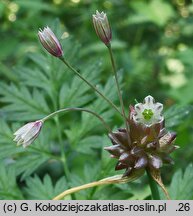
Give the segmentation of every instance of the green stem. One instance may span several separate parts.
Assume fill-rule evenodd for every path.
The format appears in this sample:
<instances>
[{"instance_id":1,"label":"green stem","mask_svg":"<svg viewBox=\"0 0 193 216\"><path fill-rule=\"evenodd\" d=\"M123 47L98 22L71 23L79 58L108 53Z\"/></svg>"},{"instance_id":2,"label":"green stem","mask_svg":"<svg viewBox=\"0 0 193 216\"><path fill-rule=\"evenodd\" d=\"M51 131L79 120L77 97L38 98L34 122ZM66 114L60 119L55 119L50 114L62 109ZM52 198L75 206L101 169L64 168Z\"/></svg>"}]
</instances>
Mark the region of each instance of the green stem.
<instances>
[{"instance_id":1,"label":"green stem","mask_svg":"<svg viewBox=\"0 0 193 216\"><path fill-rule=\"evenodd\" d=\"M92 111L87 109L81 108L71 107L73 108L66 108L59 110L56 111L50 114L42 119L40 120L44 122L45 121L51 118L60 113L70 111L80 111L89 113L93 115L99 119L107 130L108 130L109 134L112 131L108 124L107 124L101 116L96 113Z\"/></svg>"},{"instance_id":2,"label":"green stem","mask_svg":"<svg viewBox=\"0 0 193 216\"><path fill-rule=\"evenodd\" d=\"M63 165L65 175L67 180L68 188L70 189L72 185L70 184L71 180L70 176L70 172L68 168L67 163L66 157L63 144L62 139L61 129L60 127L58 115L55 119L56 125L57 126L58 138L61 148L60 147L61 151L61 158ZM76 198L74 194L71 195L73 196L71 196L74 201Z\"/></svg>"},{"instance_id":3,"label":"green stem","mask_svg":"<svg viewBox=\"0 0 193 216\"><path fill-rule=\"evenodd\" d=\"M99 94L102 98L108 102L111 106L112 107L120 114L122 115L122 114L114 103L110 100L104 95L93 85L88 81L75 69L62 57L60 57L60 61L61 59L67 67L72 71L81 79L91 87L91 89L92 89Z\"/></svg>"},{"instance_id":4,"label":"green stem","mask_svg":"<svg viewBox=\"0 0 193 216\"><path fill-rule=\"evenodd\" d=\"M58 115L55 119L56 125L57 126L58 138L61 148L61 156L64 166L64 171L66 175L68 182L70 179L70 173L67 165L66 164L66 158L64 148L62 139L61 130L59 122Z\"/></svg>"},{"instance_id":5,"label":"green stem","mask_svg":"<svg viewBox=\"0 0 193 216\"><path fill-rule=\"evenodd\" d=\"M151 188L152 198L154 200L160 200L160 196L159 191L157 185L157 184L152 177L148 169L146 169L147 174L149 182L150 190Z\"/></svg>"},{"instance_id":6,"label":"green stem","mask_svg":"<svg viewBox=\"0 0 193 216\"><path fill-rule=\"evenodd\" d=\"M115 63L112 50L111 45L110 43L107 47L109 52L110 57L113 70L114 76L115 76L115 80L117 88L118 95L122 111L122 114L125 120L126 130L127 130L127 134L129 134L129 127L125 112L124 105L121 93L118 79L117 72L115 65Z\"/></svg>"}]
</instances>

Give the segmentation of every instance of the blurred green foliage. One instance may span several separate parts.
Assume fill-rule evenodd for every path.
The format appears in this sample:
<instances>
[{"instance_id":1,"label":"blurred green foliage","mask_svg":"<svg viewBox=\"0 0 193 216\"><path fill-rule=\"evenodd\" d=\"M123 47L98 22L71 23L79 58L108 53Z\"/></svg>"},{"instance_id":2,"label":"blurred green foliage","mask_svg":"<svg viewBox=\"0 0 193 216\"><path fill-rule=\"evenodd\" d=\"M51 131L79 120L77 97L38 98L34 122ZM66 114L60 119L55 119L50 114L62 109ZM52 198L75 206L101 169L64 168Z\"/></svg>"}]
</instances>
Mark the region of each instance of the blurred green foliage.
<instances>
[{"instance_id":1,"label":"blurred green foliage","mask_svg":"<svg viewBox=\"0 0 193 216\"><path fill-rule=\"evenodd\" d=\"M44 52L37 38L38 29L49 25L60 39L63 45L65 57L86 77L118 105L116 89L113 81L111 65L106 48L96 36L92 24L92 15L97 10L103 10L107 13L113 32L113 39L112 44L122 86L125 107L128 113L128 106L134 103L134 99L141 101L146 95L150 94L165 105L165 112L166 124L169 129L177 132L178 136L176 142L180 147L173 155L175 165L162 168L163 180L169 188L173 199L193 199L189 190L193 191L188 174L193 167L189 165L193 160L193 126L192 122L193 114L192 110L193 106L193 47L192 43L193 31L193 6L192 1L178 0L169 1L165 0L105 0L0 0L0 34L1 38L0 61L0 155L1 162L0 171L0 199L50 199L67 188L117 174L114 170L115 161L109 158L109 154L102 149L110 144L105 132L97 120L87 114L68 113L46 123L40 136L34 144L28 148L17 147L13 141L13 132L24 123L43 117L57 109L71 106L88 107L102 115L112 128L120 127L123 123L117 114L101 99L95 94L56 59ZM145 176L136 181L125 185L114 185L80 192L75 195L77 199L145 199L149 198L150 193ZM60 156L60 149L59 138L60 134L62 138L62 143L67 159L66 163L70 172L70 180L65 177L63 169L63 161ZM175 192L171 189L184 182L190 189L184 189L185 185L179 188L179 192ZM181 170L188 167L183 177ZM187 195L183 191L187 191L191 195ZM178 197L179 193L185 196Z\"/></svg>"}]
</instances>

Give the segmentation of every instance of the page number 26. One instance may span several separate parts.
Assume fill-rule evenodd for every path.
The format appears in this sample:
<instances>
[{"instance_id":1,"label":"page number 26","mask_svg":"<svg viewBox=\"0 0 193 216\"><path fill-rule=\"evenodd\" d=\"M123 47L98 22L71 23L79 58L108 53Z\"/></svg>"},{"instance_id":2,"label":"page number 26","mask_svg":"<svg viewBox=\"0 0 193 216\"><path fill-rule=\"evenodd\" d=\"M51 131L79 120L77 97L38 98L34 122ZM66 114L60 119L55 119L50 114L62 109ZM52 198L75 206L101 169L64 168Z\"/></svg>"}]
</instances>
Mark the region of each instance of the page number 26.
<instances>
[{"instance_id":1,"label":"page number 26","mask_svg":"<svg viewBox=\"0 0 193 216\"><path fill-rule=\"evenodd\" d=\"M188 203L179 203L178 206L179 207L177 211L190 211L190 204Z\"/></svg>"}]
</instances>

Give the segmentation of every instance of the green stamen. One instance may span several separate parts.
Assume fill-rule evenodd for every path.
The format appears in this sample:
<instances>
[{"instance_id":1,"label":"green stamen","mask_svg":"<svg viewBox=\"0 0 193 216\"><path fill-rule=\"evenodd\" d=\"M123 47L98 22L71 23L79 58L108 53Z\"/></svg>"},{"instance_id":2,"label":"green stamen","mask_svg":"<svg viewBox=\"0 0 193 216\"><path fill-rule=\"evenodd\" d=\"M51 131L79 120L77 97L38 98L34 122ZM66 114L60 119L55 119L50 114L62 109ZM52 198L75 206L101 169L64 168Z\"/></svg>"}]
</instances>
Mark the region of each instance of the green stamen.
<instances>
[{"instance_id":1,"label":"green stamen","mask_svg":"<svg viewBox=\"0 0 193 216\"><path fill-rule=\"evenodd\" d=\"M142 114L143 114L145 120L150 120L154 114L151 109L145 109Z\"/></svg>"}]
</instances>

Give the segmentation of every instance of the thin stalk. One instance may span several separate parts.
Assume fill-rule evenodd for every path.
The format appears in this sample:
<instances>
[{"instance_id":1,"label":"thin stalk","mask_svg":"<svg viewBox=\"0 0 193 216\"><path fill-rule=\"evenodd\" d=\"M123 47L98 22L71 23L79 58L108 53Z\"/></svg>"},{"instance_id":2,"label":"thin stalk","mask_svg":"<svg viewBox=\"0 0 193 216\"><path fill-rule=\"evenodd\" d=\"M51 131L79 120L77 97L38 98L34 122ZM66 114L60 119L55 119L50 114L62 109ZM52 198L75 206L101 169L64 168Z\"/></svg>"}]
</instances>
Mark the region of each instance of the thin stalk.
<instances>
[{"instance_id":1,"label":"thin stalk","mask_svg":"<svg viewBox=\"0 0 193 216\"><path fill-rule=\"evenodd\" d=\"M151 188L152 199L155 200L160 200L160 196L159 191L157 185L157 184L152 177L148 169L146 169L147 174L149 182L150 190Z\"/></svg>"},{"instance_id":2,"label":"thin stalk","mask_svg":"<svg viewBox=\"0 0 193 216\"><path fill-rule=\"evenodd\" d=\"M73 193L86 189L93 187L94 187L102 185L112 184L119 183L126 183L134 180L136 178L132 178L124 177L123 179L122 175L118 175L110 177L109 177L101 180L89 183L79 186L66 190L61 193L52 199L54 200L58 200L62 199L66 196Z\"/></svg>"},{"instance_id":3,"label":"thin stalk","mask_svg":"<svg viewBox=\"0 0 193 216\"><path fill-rule=\"evenodd\" d=\"M66 158L63 144L62 139L61 130L58 117L57 115L55 122L56 121L57 130L58 134L58 138L61 148L61 158L64 165L64 171L66 175L68 181L70 181L70 172L67 165L66 164L66 160L67 162Z\"/></svg>"},{"instance_id":4,"label":"thin stalk","mask_svg":"<svg viewBox=\"0 0 193 216\"><path fill-rule=\"evenodd\" d=\"M62 57L60 57L60 60L71 70L81 79L91 87L91 89L92 89L100 95L105 101L109 103L109 105L115 109L118 113L122 115L122 114L114 103L110 100L104 95L93 85L88 81L75 69Z\"/></svg>"},{"instance_id":5,"label":"thin stalk","mask_svg":"<svg viewBox=\"0 0 193 216\"><path fill-rule=\"evenodd\" d=\"M44 122L45 121L51 118L60 113L70 111L80 111L89 113L93 115L99 119L110 134L111 130L112 131L108 124L107 124L101 116L96 113L92 111L87 109L81 108L71 107L73 108L66 108L59 110L56 111L50 114L42 119L40 120Z\"/></svg>"},{"instance_id":6,"label":"thin stalk","mask_svg":"<svg viewBox=\"0 0 193 216\"><path fill-rule=\"evenodd\" d=\"M59 122L59 119L57 115L55 119L55 120L57 128L58 135L58 139L60 144L61 155L61 159L63 163L64 172L66 176L68 184L69 189L71 186L70 181L71 183L70 173L69 169L68 169L66 157L63 144L62 139L61 130ZM72 199L75 199L75 195L73 193L72 195Z\"/></svg>"},{"instance_id":7,"label":"thin stalk","mask_svg":"<svg viewBox=\"0 0 193 216\"><path fill-rule=\"evenodd\" d=\"M115 63L112 50L111 45L110 43L107 47L109 52L110 57L113 70L114 76L115 76L115 80L117 88L118 95L122 111L122 114L125 120L126 130L127 130L127 134L129 134L129 127L126 116L125 112L124 105L121 93L119 84L118 80L117 71L115 65Z\"/></svg>"}]
</instances>

